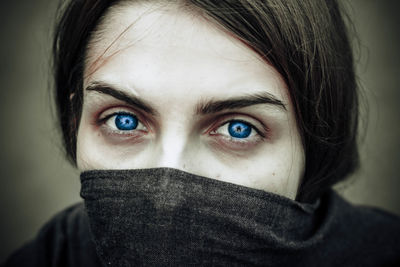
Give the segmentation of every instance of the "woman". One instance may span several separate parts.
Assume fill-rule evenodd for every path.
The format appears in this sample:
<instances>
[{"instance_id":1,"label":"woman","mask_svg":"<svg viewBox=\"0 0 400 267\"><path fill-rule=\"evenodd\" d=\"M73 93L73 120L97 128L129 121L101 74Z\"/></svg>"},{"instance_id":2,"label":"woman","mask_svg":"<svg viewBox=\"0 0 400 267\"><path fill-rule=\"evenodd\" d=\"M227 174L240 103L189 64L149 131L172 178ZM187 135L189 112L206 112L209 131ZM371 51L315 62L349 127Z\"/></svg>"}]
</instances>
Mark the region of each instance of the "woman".
<instances>
[{"instance_id":1,"label":"woman","mask_svg":"<svg viewBox=\"0 0 400 267\"><path fill-rule=\"evenodd\" d=\"M12 256L7 264L21 266L61 266L212 265L355 266L393 265L399 262L400 222L398 218L376 210L351 206L329 189L356 169L358 162L356 136L358 107L352 55L344 23L336 2L294 1L113 1L92 1L73 1L67 5L58 25L54 42L56 99L67 155L81 171L82 195L86 204L72 207L56 217L44 227L36 240Z\"/></svg>"}]
</instances>

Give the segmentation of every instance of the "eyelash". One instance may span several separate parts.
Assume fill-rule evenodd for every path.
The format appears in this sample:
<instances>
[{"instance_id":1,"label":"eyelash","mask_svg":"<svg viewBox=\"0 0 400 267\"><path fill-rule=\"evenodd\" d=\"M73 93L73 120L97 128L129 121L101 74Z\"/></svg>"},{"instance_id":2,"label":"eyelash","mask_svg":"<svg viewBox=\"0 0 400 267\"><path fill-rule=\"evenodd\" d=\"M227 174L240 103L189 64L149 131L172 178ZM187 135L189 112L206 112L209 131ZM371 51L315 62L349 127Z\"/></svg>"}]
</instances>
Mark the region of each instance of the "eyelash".
<instances>
[{"instance_id":1,"label":"eyelash","mask_svg":"<svg viewBox=\"0 0 400 267\"><path fill-rule=\"evenodd\" d=\"M235 145L242 146L247 144L258 143L262 140L267 139L268 130L266 127L262 127L262 130L259 129L247 120L240 119L236 119L233 117L239 117L242 115L227 114L223 116L225 117L229 116L230 118L223 121L214 123L205 133L211 136L222 139L222 143L231 143ZM133 138L142 136L149 132L146 126L142 121L139 116L132 112L123 110L121 110L112 113L101 118L101 117L97 120L97 124L102 127L107 135L113 135L118 137L127 138ZM110 126L107 125L107 122L114 117L119 115L129 115L137 119L138 123L142 125L145 129L122 130L116 129L110 129ZM248 125L251 129L251 134L254 130L256 136L241 138L234 137L230 135L222 134L218 132L223 127L229 126L229 124L235 122L236 122Z\"/></svg>"}]
</instances>

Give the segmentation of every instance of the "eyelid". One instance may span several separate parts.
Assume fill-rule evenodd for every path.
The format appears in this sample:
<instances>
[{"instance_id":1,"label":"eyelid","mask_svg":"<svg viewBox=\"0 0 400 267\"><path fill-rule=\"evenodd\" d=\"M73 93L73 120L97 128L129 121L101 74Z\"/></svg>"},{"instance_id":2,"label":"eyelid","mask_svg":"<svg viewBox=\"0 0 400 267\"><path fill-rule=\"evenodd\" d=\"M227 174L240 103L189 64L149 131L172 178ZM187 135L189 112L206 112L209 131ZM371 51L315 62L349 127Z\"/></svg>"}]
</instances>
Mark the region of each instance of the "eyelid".
<instances>
[{"instance_id":1,"label":"eyelid","mask_svg":"<svg viewBox=\"0 0 400 267\"><path fill-rule=\"evenodd\" d=\"M98 112L97 118L96 120L97 124L101 124L108 120L110 118L115 115L122 114L126 114L134 116L139 120L143 122L143 117L140 112L135 111L135 110L130 107L124 106L112 106L114 107L109 107L102 110L103 111Z\"/></svg>"},{"instance_id":2,"label":"eyelid","mask_svg":"<svg viewBox=\"0 0 400 267\"><path fill-rule=\"evenodd\" d=\"M115 111L117 112L113 112L104 116L104 117L102 116L98 118L98 122L101 123L103 123L110 119L112 117L118 115L131 115L137 118L136 114L131 112L121 111Z\"/></svg>"}]
</instances>

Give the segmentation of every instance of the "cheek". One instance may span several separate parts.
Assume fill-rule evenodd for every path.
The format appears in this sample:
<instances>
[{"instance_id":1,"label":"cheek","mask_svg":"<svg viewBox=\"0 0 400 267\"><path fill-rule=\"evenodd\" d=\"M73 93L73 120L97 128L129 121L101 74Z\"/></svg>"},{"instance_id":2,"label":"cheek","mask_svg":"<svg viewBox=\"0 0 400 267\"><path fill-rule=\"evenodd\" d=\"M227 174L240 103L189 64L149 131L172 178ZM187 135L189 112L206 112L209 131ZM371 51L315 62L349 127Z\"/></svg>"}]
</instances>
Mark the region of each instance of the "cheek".
<instances>
[{"instance_id":1,"label":"cheek","mask_svg":"<svg viewBox=\"0 0 400 267\"><path fill-rule=\"evenodd\" d=\"M105 145L109 140L105 142L105 138L100 131L94 131L93 127L97 127L86 122L83 117L78 133L77 140L77 165L79 170L82 171L96 169L129 169L141 167L139 163L141 153L146 147L146 143L131 145L127 144L123 145L113 146L111 150L109 145Z\"/></svg>"},{"instance_id":2,"label":"cheek","mask_svg":"<svg viewBox=\"0 0 400 267\"><path fill-rule=\"evenodd\" d=\"M276 143L265 148L251 156L245 158L232 156L216 157L215 154L206 149L199 150L195 156L195 161L190 160L186 167L192 172L196 174L215 179L248 187L270 192L290 198L295 199L299 183L303 174L304 162L303 150L298 142L290 138Z\"/></svg>"},{"instance_id":3,"label":"cheek","mask_svg":"<svg viewBox=\"0 0 400 267\"><path fill-rule=\"evenodd\" d=\"M303 166L302 161L299 157L300 155L296 153L291 153L294 151L288 151L288 154L284 153L271 154L268 158L267 156L257 162L253 162L253 166L249 168L248 176L249 174L249 181L252 185L251 187L271 192L294 199L296 195L299 183L301 179Z\"/></svg>"},{"instance_id":4,"label":"cheek","mask_svg":"<svg viewBox=\"0 0 400 267\"><path fill-rule=\"evenodd\" d=\"M110 151L103 144L103 138L101 132L93 130L96 126L91 123L83 113L81 120L77 137L77 165L79 170L82 171L94 169L106 169L115 166L116 162L114 162L115 156L110 154Z\"/></svg>"},{"instance_id":5,"label":"cheek","mask_svg":"<svg viewBox=\"0 0 400 267\"><path fill-rule=\"evenodd\" d=\"M92 160L95 158L99 158L103 154L98 152L97 148L94 144L97 142L95 141L96 137L92 135L90 130L89 125L84 116L82 116L81 119L77 136L77 165L79 170L82 171L93 169L96 167L94 163L99 160Z\"/></svg>"}]
</instances>

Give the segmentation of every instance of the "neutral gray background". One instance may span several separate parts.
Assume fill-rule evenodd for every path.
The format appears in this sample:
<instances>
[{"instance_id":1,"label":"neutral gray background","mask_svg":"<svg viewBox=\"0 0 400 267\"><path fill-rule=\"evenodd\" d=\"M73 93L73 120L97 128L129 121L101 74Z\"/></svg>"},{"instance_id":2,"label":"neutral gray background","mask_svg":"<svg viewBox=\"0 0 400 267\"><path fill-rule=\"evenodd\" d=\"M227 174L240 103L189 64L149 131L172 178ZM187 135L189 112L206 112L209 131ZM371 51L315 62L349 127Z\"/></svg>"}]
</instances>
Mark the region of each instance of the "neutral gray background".
<instances>
[{"instance_id":1,"label":"neutral gray background","mask_svg":"<svg viewBox=\"0 0 400 267\"><path fill-rule=\"evenodd\" d=\"M56 0L22 0L4 1L0 2L0 170L1 183L0 190L1 215L0 240L0 263L12 251L34 236L38 229L56 212L79 200L79 173L65 161L61 152L59 137L55 126L56 120L51 114L49 91L49 52L51 40L50 36ZM364 91L364 102L368 102L369 116L362 131L365 137L361 146L362 168L349 182L338 187L342 193L353 202L378 206L400 215L400 180L397 166L400 166L400 108L398 103L400 99L400 37L399 33L400 19L398 13L400 1L352 0L350 13L362 43L361 49L357 54L359 79Z\"/></svg>"}]
</instances>

